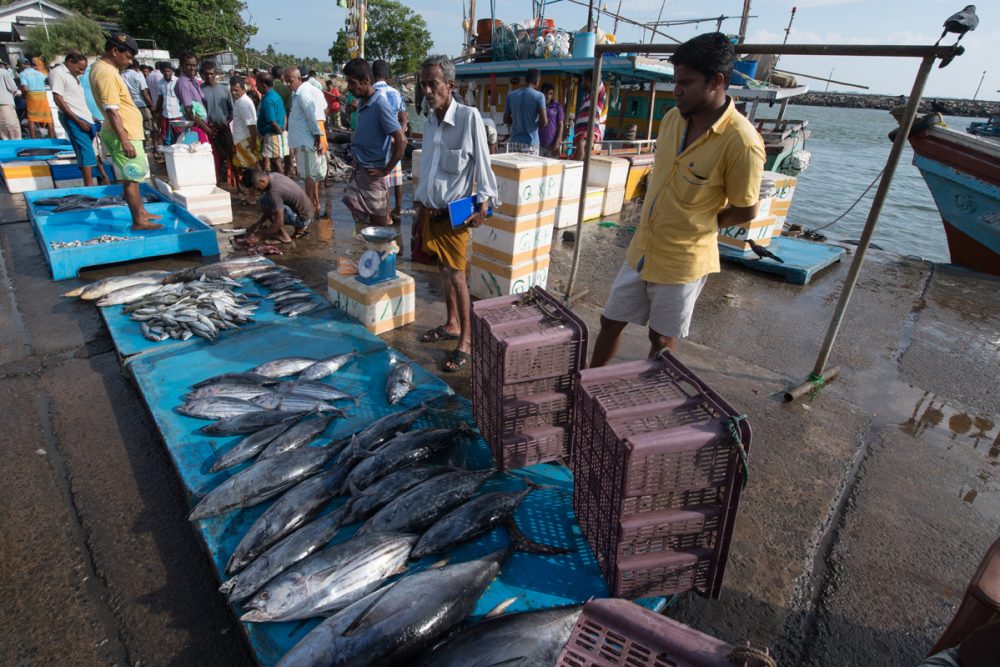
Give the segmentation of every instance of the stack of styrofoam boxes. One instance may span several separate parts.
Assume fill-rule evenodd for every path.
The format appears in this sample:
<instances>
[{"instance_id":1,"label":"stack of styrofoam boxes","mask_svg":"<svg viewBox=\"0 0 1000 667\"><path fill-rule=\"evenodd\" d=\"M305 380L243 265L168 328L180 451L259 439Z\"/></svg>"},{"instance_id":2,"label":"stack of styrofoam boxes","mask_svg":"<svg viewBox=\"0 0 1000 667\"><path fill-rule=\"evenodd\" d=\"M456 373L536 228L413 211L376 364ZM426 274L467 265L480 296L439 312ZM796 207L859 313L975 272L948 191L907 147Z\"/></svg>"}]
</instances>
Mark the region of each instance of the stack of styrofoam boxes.
<instances>
[{"instance_id":1,"label":"stack of styrofoam boxes","mask_svg":"<svg viewBox=\"0 0 1000 667\"><path fill-rule=\"evenodd\" d=\"M510 153L493 156L491 160L497 183L500 203L483 226L472 230L472 255L469 278L471 294L479 298L488 298L520 293L534 286L544 287L547 281L550 251L558 194L561 190L563 166L561 161L522 154Z\"/></svg>"},{"instance_id":2,"label":"stack of styrofoam boxes","mask_svg":"<svg viewBox=\"0 0 1000 667\"><path fill-rule=\"evenodd\" d=\"M797 182L796 177L776 172L764 172L764 177L769 178L774 182L775 190L771 204L770 214L776 218L776 223L773 232L774 237L780 236L786 221Z\"/></svg>"},{"instance_id":3,"label":"stack of styrofoam boxes","mask_svg":"<svg viewBox=\"0 0 1000 667\"><path fill-rule=\"evenodd\" d=\"M719 597L741 491L745 482L751 434L747 420L668 352L656 358L581 371L577 377L573 432L574 510L613 597L631 598L675 594L692 590L706 597Z\"/></svg>"},{"instance_id":4,"label":"stack of styrofoam boxes","mask_svg":"<svg viewBox=\"0 0 1000 667\"><path fill-rule=\"evenodd\" d=\"M358 320L373 334L378 335L415 321L415 280L410 276L398 271L396 278L369 285L362 283L354 275L344 276L336 270L327 273L328 299L339 309Z\"/></svg>"},{"instance_id":5,"label":"stack of styrofoam boxes","mask_svg":"<svg viewBox=\"0 0 1000 667\"><path fill-rule=\"evenodd\" d=\"M232 222L233 218L231 196L229 192L216 186L216 173L211 144L191 143L193 144L177 144L160 148L166 159L169 187L161 181L156 182L157 188L172 198L175 202L206 223L216 225Z\"/></svg>"},{"instance_id":6,"label":"stack of styrofoam boxes","mask_svg":"<svg viewBox=\"0 0 1000 667\"><path fill-rule=\"evenodd\" d=\"M577 225L582 178L583 163L579 161L568 161L563 161L563 177L558 204L557 203L555 228L559 229Z\"/></svg>"},{"instance_id":7,"label":"stack of styrofoam boxes","mask_svg":"<svg viewBox=\"0 0 1000 667\"><path fill-rule=\"evenodd\" d=\"M770 245L772 238L780 235L781 226L773 212L774 202L773 196L777 190L774 181L768 174L773 172L765 172L761 182L757 216L749 222L732 225L719 229L718 243L721 247L748 255L753 255L750 243L751 239L756 245L763 247Z\"/></svg>"},{"instance_id":8,"label":"stack of styrofoam boxes","mask_svg":"<svg viewBox=\"0 0 1000 667\"><path fill-rule=\"evenodd\" d=\"M604 191L599 216L613 215L619 213L623 207L625 196L625 190L630 165L628 160L621 158L601 156L596 156L590 158L590 166L588 174L588 185L599 188ZM588 199L590 194L588 190Z\"/></svg>"},{"instance_id":9,"label":"stack of styrofoam boxes","mask_svg":"<svg viewBox=\"0 0 1000 667\"><path fill-rule=\"evenodd\" d=\"M575 375L584 363L587 347L587 328L585 323L558 300L540 288L534 288L524 295L499 297L474 303L472 313L472 367L473 409L477 425L492 451L498 467L502 469L516 468L559 459L568 462L572 443L571 421Z\"/></svg>"}]
</instances>

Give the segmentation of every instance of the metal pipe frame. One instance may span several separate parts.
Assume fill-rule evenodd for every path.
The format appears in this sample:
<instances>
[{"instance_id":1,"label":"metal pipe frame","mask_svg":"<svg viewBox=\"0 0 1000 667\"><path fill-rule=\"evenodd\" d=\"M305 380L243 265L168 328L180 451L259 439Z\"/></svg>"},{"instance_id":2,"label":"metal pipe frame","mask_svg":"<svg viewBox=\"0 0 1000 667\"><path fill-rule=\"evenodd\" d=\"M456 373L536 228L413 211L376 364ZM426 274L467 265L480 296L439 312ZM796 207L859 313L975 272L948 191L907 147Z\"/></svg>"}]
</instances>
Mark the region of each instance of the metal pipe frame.
<instances>
[{"instance_id":1,"label":"metal pipe frame","mask_svg":"<svg viewBox=\"0 0 1000 667\"><path fill-rule=\"evenodd\" d=\"M916 117L924 88L935 60L961 54L959 46L852 45L792 44L788 45L736 44L736 53L757 54L863 57L895 57L920 58L921 62L893 144L886 162L885 171L875 195L835 310L812 372L812 378L822 378L827 363L859 276L862 265L906 142ZM572 300L582 249L582 238L587 187L597 107L594 99L601 84L602 61L604 53L629 53L670 54L676 51L679 45L669 44L605 44L595 46L590 113L588 121L588 140L585 147L573 262L564 297L567 303Z\"/></svg>"}]
</instances>

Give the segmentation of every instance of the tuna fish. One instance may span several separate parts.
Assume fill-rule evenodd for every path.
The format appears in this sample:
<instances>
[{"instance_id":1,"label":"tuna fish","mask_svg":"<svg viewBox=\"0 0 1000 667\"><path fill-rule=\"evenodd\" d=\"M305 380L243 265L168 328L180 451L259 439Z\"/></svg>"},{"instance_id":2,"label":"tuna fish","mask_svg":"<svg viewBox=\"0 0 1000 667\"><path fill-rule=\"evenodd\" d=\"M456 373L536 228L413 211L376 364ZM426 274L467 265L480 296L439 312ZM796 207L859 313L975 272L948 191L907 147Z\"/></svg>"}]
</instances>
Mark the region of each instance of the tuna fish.
<instances>
[{"instance_id":1,"label":"tuna fish","mask_svg":"<svg viewBox=\"0 0 1000 667\"><path fill-rule=\"evenodd\" d=\"M351 499L343 523L347 525L368 518L387 503L400 494L432 478L454 469L442 466L412 466L390 474L369 486Z\"/></svg>"},{"instance_id":2,"label":"tuna fish","mask_svg":"<svg viewBox=\"0 0 1000 667\"><path fill-rule=\"evenodd\" d=\"M569 637L581 612L580 605L560 608L506 615L489 619L471 626L439 644L432 652L416 662L417 667L489 667L493 666L516 667L532 667L536 665L554 665Z\"/></svg>"},{"instance_id":3,"label":"tuna fish","mask_svg":"<svg viewBox=\"0 0 1000 667\"><path fill-rule=\"evenodd\" d=\"M243 435L252 433L279 423L297 419L302 416L304 412L291 412L276 410L262 410L222 419L202 427L199 431L208 435L217 436Z\"/></svg>"},{"instance_id":4,"label":"tuna fish","mask_svg":"<svg viewBox=\"0 0 1000 667\"><path fill-rule=\"evenodd\" d=\"M388 403L391 405L397 405L413 388L413 377L412 362L403 362L398 364L394 367L387 380L386 390Z\"/></svg>"},{"instance_id":5,"label":"tuna fish","mask_svg":"<svg viewBox=\"0 0 1000 667\"><path fill-rule=\"evenodd\" d=\"M280 394L289 394L327 401L350 400L357 406L360 402L360 397L355 397L322 382L300 379L282 383L275 387L275 391Z\"/></svg>"},{"instance_id":6,"label":"tuna fish","mask_svg":"<svg viewBox=\"0 0 1000 667\"><path fill-rule=\"evenodd\" d=\"M329 412L338 410L332 404L309 397L282 393L273 392L257 397L250 401L263 408L290 411L310 411Z\"/></svg>"},{"instance_id":7,"label":"tuna fish","mask_svg":"<svg viewBox=\"0 0 1000 667\"><path fill-rule=\"evenodd\" d=\"M279 663L280 667L332 666L339 667L359 667L366 665L411 664L443 634L466 618L474 608L478 598L499 573L511 550L506 548L476 560L423 571L405 577L359 603L328 619L316 627L285 655Z\"/></svg>"},{"instance_id":8,"label":"tuna fish","mask_svg":"<svg viewBox=\"0 0 1000 667\"><path fill-rule=\"evenodd\" d=\"M352 438L350 447L346 448L339 457L338 462L342 462L362 452L368 451L396 433L406 430L411 425L426 411L425 405L401 412L391 413L377 420L361 431L355 434Z\"/></svg>"},{"instance_id":9,"label":"tuna fish","mask_svg":"<svg viewBox=\"0 0 1000 667\"><path fill-rule=\"evenodd\" d=\"M229 478L206 495L195 507L189 516L189 520L195 520L224 513L232 509L252 506L277 495L315 473L336 453L328 448L314 447L290 452L282 456L259 462Z\"/></svg>"},{"instance_id":10,"label":"tuna fish","mask_svg":"<svg viewBox=\"0 0 1000 667\"><path fill-rule=\"evenodd\" d=\"M235 373L226 373L214 376L201 381L193 385L194 390L195 389L219 383L244 383L252 385L268 386L278 384L281 380L266 376L253 372L237 372Z\"/></svg>"},{"instance_id":11,"label":"tuna fish","mask_svg":"<svg viewBox=\"0 0 1000 667\"><path fill-rule=\"evenodd\" d=\"M305 380L320 380L331 375L339 370L354 359L360 356L358 351L334 356L320 360L305 369L299 374L299 378Z\"/></svg>"},{"instance_id":12,"label":"tuna fish","mask_svg":"<svg viewBox=\"0 0 1000 667\"><path fill-rule=\"evenodd\" d=\"M273 393L270 388L261 385L238 382L219 382L194 389L185 396L186 401L198 398L221 397L235 398L245 400L249 400L263 394Z\"/></svg>"},{"instance_id":13,"label":"tuna fish","mask_svg":"<svg viewBox=\"0 0 1000 667\"><path fill-rule=\"evenodd\" d=\"M312 358L298 357L288 357L273 360L262 364L253 369L253 371L271 378L278 378L296 374L314 364L317 360Z\"/></svg>"},{"instance_id":14,"label":"tuna fish","mask_svg":"<svg viewBox=\"0 0 1000 667\"><path fill-rule=\"evenodd\" d=\"M292 420L282 422L249 434L218 460L211 468L211 472L217 472L239 464L256 456L268 446L273 440L293 427L297 422Z\"/></svg>"},{"instance_id":15,"label":"tuna fish","mask_svg":"<svg viewBox=\"0 0 1000 667\"><path fill-rule=\"evenodd\" d=\"M325 503L335 496L347 473L343 466L338 466L330 470L309 478L287 491L270 506L251 526L235 549L227 564L226 572L234 572L240 570L281 539L302 525L319 512Z\"/></svg>"},{"instance_id":16,"label":"tuna fish","mask_svg":"<svg viewBox=\"0 0 1000 667\"><path fill-rule=\"evenodd\" d=\"M373 591L403 569L416 536L384 533L356 537L334 545L307 558L275 579L248 601L245 606L251 609L240 618L244 621L256 622L300 620L340 610Z\"/></svg>"},{"instance_id":17,"label":"tuna fish","mask_svg":"<svg viewBox=\"0 0 1000 667\"><path fill-rule=\"evenodd\" d=\"M335 418L333 415L308 418L298 422L285 432L273 439L260 455L261 460L282 454L301 447L310 443L325 431Z\"/></svg>"},{"instance_id":18,"label":"tuna fish","mask_svg":"<svg viewBox=\"0 0 1000 667\"><path fill-rule=\"evenodd\" d=\"M341 508L312 521L277 543L256 559L238 574L232 577L220 586L220 591L227 595L230 602L239 602L251 596L266 584L287 569L314 553L328 543L337 534L344 513Z\"/></svg>"},{"instance_id":19,"label":"tuna fish","mask_svg":"<svg viewBox=\"0 0 1000 667\"><path fill-rule=\"evenodd\" d=\"M434 523L440 517L472 496L495 471L467 471L463 470L444 474L433 478L396 497L370 518L362 527L360 532L421 532Z\"/></svg>"},{"instance_id":20,"label":"tuna fish","mask_svg":"<svg viewBox=\"0 0 1000 667\"><path fill-rule=\"evenodd\" d=\"M373 452L369 453L354 467L348 478L348 484L354 494L386 475L426 459L450 446L457 436L464 433L466 429L428 429L400 434Z\"/></svg>"},{"instance_id":21,"label":"tuna fish","mask_svg":"<svg viewBox=\"0 0 1000 667\"><path fill-rule=\"evenodd\" d=\"M191 417L202 419L223 419L263 410L261 406L245 400L227 397L208 397L189 400L175 409L179 413Z\"/></svg>"},{"instance_id":22,"label":"tuna fish","mask_svg":"<svg viewBox=\"0 0 1000 667\"><path fill-rule=\"evenodd\" d=\"M531 488L520 492L496 492L484 494L468 501L440 518L421 537L410 556L414 559L446 550L456 545L472 539L511 519L511 515L525 497L530 493Z\"/></svg>"}]
</instances>

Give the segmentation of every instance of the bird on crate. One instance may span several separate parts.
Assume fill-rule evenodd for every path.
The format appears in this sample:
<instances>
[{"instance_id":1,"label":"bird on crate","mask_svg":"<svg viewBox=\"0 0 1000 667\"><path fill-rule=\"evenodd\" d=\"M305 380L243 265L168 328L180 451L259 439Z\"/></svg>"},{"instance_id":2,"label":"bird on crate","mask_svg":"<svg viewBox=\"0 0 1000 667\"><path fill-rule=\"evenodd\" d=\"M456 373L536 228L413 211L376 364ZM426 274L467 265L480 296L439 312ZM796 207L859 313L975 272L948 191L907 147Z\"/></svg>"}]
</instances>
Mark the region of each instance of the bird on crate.
<instances>
[{"instance_id":1,"label":"bird on crate","mask_svg":"<svg viewBox=\"0 0 1000 667\"><path fill-rule=\"evenodd\" d=\"M754 241L750 239L746 239L753 253L757 255L759 259L769 258L779 263L783 264L786 262L766 248L759 245Z\"/></svg>"},{"instance_id":2,"label":"bird on crate","mask_svg":"<svg viewBox=\"0 0 1000 667\"><path fill-rule=\"evenodd\" d=\"M959 43L966 33L975 30L979 22L979 18L976 13L976 9L975 5L968 5L962 10L949 17L943 24L944 29L941 35L935 44L936 47L949 32L958 34L958 39L955 44Z\"/></svg>"}]
</instances>

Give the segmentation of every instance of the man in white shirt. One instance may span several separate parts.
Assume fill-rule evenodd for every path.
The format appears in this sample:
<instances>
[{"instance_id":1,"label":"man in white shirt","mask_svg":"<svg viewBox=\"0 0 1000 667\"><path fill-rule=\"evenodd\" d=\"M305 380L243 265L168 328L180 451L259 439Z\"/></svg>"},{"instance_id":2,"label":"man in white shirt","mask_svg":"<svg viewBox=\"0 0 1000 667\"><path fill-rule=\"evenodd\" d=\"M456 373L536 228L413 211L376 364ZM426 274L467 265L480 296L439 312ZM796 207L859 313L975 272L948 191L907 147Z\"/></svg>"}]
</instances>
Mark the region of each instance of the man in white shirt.
<instances>
[{"instance_id":1,"label":"man in white shirt","mask_svg":"<svg viewBox=\"0 0 1000 667\"><path fill-rule=\"evenodd\" d=\"M21 94L8 67L5 63L0 63L0 140L21 140L21 126L17 115L14 97Z\"/></svg>"},{"instance_id":2,"label":"man in white shirt","mask_svg":"<svg viewBox=\"0 0 1000 667\"><path fill-rule=\"evenodd\" d=\"M311 91L316 89L312 86L304 86L298 66L285 69L283 80L292 93L292 104L288 120L288 147L294 151L298 172L305 180L305 190L317 211L320 211L319 184L326 176L326 161L321 129L317 121L316 100Z\"/></svg>"},{"instance_id":3,"label":"man in white shirt","mask_svg":"<svg viewBox=\"0 0 1000 667\"><path fill-rule=\"evenodd\" d=\"M79 51L74 49L67 52L63 64L53 67L49 73L49 81L55 104L59 110L58 116L72 146L82 173L84 185L88 187L93 185L92 169L98 164L92 141L98 132L87 103L79 78L87 68L87 58Z\"/></svg>"},{"instance_id":4,"label":"man in white shirt","mask_svg":"<svg viewBox=\"0 0 1000 667\"><path fill-rule=\"evenodd\" d=\"M246 84L244 78L236 76L230 79L230 89L233 100L233 110L232 131L234 146L232 161L234 168L241 171L237 175L236 180L238 191L242 184L243 171L256 167L260 160L259 143L257 129L257 112L252 100L246 92Z\"/></svg>"},{"instance_id":5,"label":"man in white shirt","mask_svg":"<svg viewBox=\"0 0 1000 667\"><path fill-rule=\"evenodd\" d=\"M424 128L424 140L419 183L414 198L420 206L417 218L422 234L422 249L437 256L447 308L447 323L422 334L421 342L457 339L457 346L442 368L447 372L455 372L466 366L471 357L471 306L465 270L471 226L478 227L484 222L490 205L499 203L496 180L490 165L486 131L478 111L452 98L456 78L454 65L447 56L429 56L422 65L419 82L431 111ZM453 228L448 211L450 203L471 196L475 197L478 209L464 224Z\"/></svg>"},{"instance_id":6,"label":"man in white shirt","mask_svg":"<svg viewBox=\"0 0 1000 667\"><path fill-rule=\"evenodd\" d=\"M156 113L161 119L161 129L164 145L170 145L174 143L175 137L171 126L171 122L183 120L183 116L179 100L176 94L176 88L177 80L174 74L173 66L168 62L164 62L161 70L163 77L158 84L158 99L156 103Z\"/></svg>"}]
</instances>

